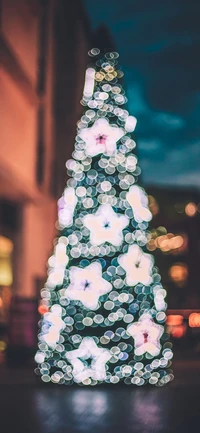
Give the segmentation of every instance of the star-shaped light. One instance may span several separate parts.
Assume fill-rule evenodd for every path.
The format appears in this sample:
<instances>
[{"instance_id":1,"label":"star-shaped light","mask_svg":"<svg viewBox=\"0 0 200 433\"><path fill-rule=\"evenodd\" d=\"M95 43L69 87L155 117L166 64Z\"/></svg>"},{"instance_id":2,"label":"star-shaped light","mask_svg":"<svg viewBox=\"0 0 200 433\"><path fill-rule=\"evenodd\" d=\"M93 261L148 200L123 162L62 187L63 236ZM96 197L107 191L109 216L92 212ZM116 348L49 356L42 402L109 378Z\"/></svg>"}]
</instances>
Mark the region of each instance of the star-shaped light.
<instances>
[{"instance_id":1,"label":"star-shaped light","mask_svg":"<svg viewBox=\"0 0 200 433\"><path fill-rule=\"evenodd\" d=\"M50 328L41 336L41 340L45 341L48 345L50 347L54 348L59 339L61 330L62 330L66 327L65 323L62 319L62 308L60 305L56 304L51 307L51 311L49 313L45 313L44 316L44 324L46 324Z\"/></svg>"},{"instance_id":2,"label":"star-shaped light","mask_svg":"<svg viewBox=\"0 0 200 433\"><path fill-rule=\"evenodd\" d=\"M126 281L129 286L135 285L140 282L145 285L151 284L152 280L152 269L154 261L152 255L143 252L143 251L138 245L134 244L134 245L129 246L128 252L122 255L117 259L121 267L125 269L126 273Z\"/></svg>"},{"instance_id":3,"label":"star-shaped light","mask_svg":"<svg viewBox=\"0 0 200 433\"><path fill-rule=\"evenodd\" d=\"M58 200L58 217L60 228L64 228L71 225L73 222L73 217L75 208L77 203L77 199L74 188L71 187L67 187L64 191L64 193L62 197Z\"/></svg>"},{"instance_id":4,"label":"star-shaped light","mask_svg":"<svg viewBox=\"0 0 200 433\"><path fill-rule=\"evenodd\" d=\"M93 338L89 337L84 337L79 347L79 348L66 353L66 357L73 366L73 375L74 379L77 383L84 382L85 380L90 378L94 380L100 381L105 380L106 376L106 362L112 357L108 349L100 348L97 346ZM88 359L91 362L87 362Z\"/></svg>"},{"instance_id":5,"label":"star-shaped light","mask_svg":"<svg viewBox=\"0 0 200 433\"><path fill-rule=\"evenodd\" d=\"M112 154L116 149L116 142L126 133L123 129L116 126L111 126L108 121L104 118L99 118L101 119L96 120L92 127L84 128L79 132L79 135L85 143L85 148L86 154L93 157L101 153Z\"/></svg>"},{"instance_id":6,"label":"star-shaped light","mask_svg":"<svg viewBox=\"0 0 200 433\"><path fill-rule=\"evenodd\" d=\"M152 214L148 208L148 198L144 190L138 186L136 185L132 185L134 186L131 186L127 194L126 195L126 200L128 201L132 208L134 216L135 221L139 223L143 221L149 222L152 218Z\"/></svg>"},{"instance_id":7,"label":"star-shaped light","mask_svg":"<svg viewBox=\"0 0 200 433\"><path fill-rule=\"evenodd\" d=\"M70 268L70 284L64 293L66 297L72 300L77 300L81 301L84 306L89 309L94 310L98 308L99 304L99 297L110 292L112 288L112 285L102 277L102 268L100 262L94 262L84 268L76 267L75 266Z\"/></svg>"},{"instance_id":8,"label":"star-shaped light","mask_svg":"<svg viewBox=\"0 0 200 433\"><path fill-rule=\"evenodd\" d=\"M140 317L139 321L132 324L127 328L127 333L134 338L135 346L135 354L138 356L142 355L147 352L152 356L156 356L160 353L161 347L160 342L160 338L164 331L164 327L155 323L150 315L145 313Z\"/></svg>"},{"instance_id":9,"label":"star-shaped light","mask_svg":"<svg viewBox=\"0 0 200 433\"><path fill-rule=\"evenodd\" d=\"M107 242L115 246L120 246L123 240L123 235L122 230L129 224L129 220L126 216L119 214L115 213L111 206L107 204L101 204L95 214L89 214L83 217L83 221L84 225L90 230L90 241L92 245L100 245Z\"/></svg>"}]
</instances>

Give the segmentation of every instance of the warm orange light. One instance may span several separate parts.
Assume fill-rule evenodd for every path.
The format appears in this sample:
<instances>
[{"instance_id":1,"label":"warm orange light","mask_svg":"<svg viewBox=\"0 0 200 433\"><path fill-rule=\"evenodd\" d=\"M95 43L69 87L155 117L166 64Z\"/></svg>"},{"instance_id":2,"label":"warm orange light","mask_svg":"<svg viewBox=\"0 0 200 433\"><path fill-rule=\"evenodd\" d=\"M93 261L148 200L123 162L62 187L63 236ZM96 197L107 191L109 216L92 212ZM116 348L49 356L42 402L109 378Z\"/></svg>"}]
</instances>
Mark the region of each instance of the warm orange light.
<instances>
[{"instance_id":1,"label":"warm orange light","mask_svg":"<svg viewBox=\"0 0 200 433\"><path fill-rule=\"evenodd\" d=\"M40 305L38 308L38 312L42 315L48 312L49 310L48 306L44 305Z\"/></svg>"},{"instance_id":2,"label":"warm orange light","mask_svg":"<svg viewBox=\"0 0 200 433\"><path fill-rule=\"evenodd\" d=\"M187 204L185 208L185 211L186 215L191 217L195 215L197 212L197 207L195 203L191 202Z\"/></svg>"},{"instance_id":3,"label":"warm orange light","mask_svg":"<svg viewBox=\"0 0 200 433\"><path fill-rule=\"evenodd\" d=\"M157 202L155 198L151 195L148 196L149 202L149 208L151 212L154 216L158 214L159 212L159 207Z\"/></svg>"},{"instance_id":4,"label":"warm orange light","mask_svg":"<svg viewBox=\"0 0 200 433\"><path fill-rule=\"evenodd\" d=\"M6 349L6 345L7 346L5 342L1 340L0 343L0 352L2 352Z\"/></svg>"},{"instance_id":5,"label":"warm orange light","mask_svg":"<svg viewBox=\"0 0 200 433\"><path fill-rule=\"evenodd\" d=\"M161 236L156 239L156 242L158 246L163 252L168 251L179 248L183 245L184 241L183 237L181 235L175 236L171 233L166 234L168 235Z\"/></svg>"},{"instance_id":6,"label":"warm orange light","mask_svg":"<svg viewBox=\"0 0 200 433\"><path fill-rule=\"evenodd\" d=\"M174 282L180 283L185 282L188 276L188 269L186 265L181 263L174 265L169 269L169 275Z\"/></svg>"},{"instance_id":7,"label":"warm orange light","mask_svg":"<svg viewBox=\"0 0 200 433\"><path fill-rule=\"evenodd\" d=\"M187 246L187 237L184 235L174 235L173 233L163 234L165 235L156 236L156 232L152 232L152 237L149 241L147 246L149 250L149 251L153 251L157 248L158 248L163 252L173 252L171 253L176 254L179 252L184 250Z\"/></svg>"},{"instance_id":8,"label":"warm orange light","mask_svg":"<svg viewBox=\"0 0 200 433\"><path fill-rule=\"evenodd\" d=\"M13 242L8 238L1 236L0 237L0 249L2 256L3 254L7 255L12 253L13 249Z\"/></svg>"},{"instance_id":9,"label":"warm orange light","mask_svg":"<svg viewBox=\"0 0 200 433\"><path fill-rule=\"evenodd\" d=\"M175 326L172 327L169 332L174 338L182 338L186 332L186 326L184 323L183 325Z\"/></svg>"},{"instance_id":10,"label":"warm orange light","mask_svg":"<svg viewBox=\"0 0 200 433\"><path fill-rule=\"evenodd\" d=\"M177 326L182 324L183 322L183 316L181 315L168 315L166 320L166 324L172 326Z\"/></svg>"},{"instance_id":11,"label":"warm orange light","mask_svg":"<svg viewBox=\"0 0 200 433\"><path fill-rule=\"evenodd\" d=\"M168 245L170 249L175 249L179 248L183 245L184 241L183 237L179 235L180 236L175 236L171 239L168 241Z\"/></svg>"},{"instance_id":12,"label":"warm orange light","mask_svg":"<svg viewBox=\"0 0 200 433\"><path fill-rule=\"evenodd\" d=\"M183 323L183 316L178 314L173 314L175 315L168 315L166 320L167 330L174 338L181 338L186 332L186 325L187 324Z\"/></svg>"},{"instance_id":13,"label":"warm orange light","mask_svg":"<svg viewBox=\"0 0 200 433\"><path fill-rule=\"evenodd\" d=\"M10 239L3 236L0 236L0 285L3 286L11 286L13 281L12 268L12 259L13 243Z\"/></svg>"},{"instance_id":14,"label":"warm orange light","mask_svg":"<svg viewBox=\"0 0 200 433\"><path fill-rule=\"evenodd\" d=\"M200 327L200 313L191 313L189 316L189 326L192 327Z\"/></svg>"}]
</instances>

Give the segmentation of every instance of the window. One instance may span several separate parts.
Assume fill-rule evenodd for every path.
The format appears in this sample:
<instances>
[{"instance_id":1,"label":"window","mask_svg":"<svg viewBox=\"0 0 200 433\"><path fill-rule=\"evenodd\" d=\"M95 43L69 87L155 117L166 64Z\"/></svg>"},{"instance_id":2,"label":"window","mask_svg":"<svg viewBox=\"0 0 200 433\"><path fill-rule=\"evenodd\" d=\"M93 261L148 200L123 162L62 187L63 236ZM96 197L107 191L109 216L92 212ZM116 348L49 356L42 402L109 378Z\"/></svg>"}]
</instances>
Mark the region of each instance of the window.
<instances>
[{"instance_id":1,"label":"window","mask_svg":"<svg viewBox=\"0 0 200 433\"><path fill-rule=\"evenodd\" d=\"M12 292L11 288L13 281L12 257L13 247L13 242L8 238L0 235L0 323L6 323L8 319L8 315L10 307L11 297Z\"/></svg>"}]
</instances>

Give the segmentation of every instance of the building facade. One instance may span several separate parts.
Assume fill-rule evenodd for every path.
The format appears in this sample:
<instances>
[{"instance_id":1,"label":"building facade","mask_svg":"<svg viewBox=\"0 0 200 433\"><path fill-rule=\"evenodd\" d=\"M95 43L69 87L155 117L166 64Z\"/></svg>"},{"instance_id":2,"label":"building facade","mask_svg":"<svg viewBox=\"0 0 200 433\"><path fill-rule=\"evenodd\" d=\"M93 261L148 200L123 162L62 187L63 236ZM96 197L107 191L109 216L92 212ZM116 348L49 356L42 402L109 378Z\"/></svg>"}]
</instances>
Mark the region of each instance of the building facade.
<instances>
[{"instance_id":1,"label":"building facade","mask_svg":"<svg viewBox=\"0 0 200 433\"><path fill-rule=\"evenodd\" d=\"M70 157L73 147L76 124L81 112L80 102L87 62L87 53L91 45L89 27L81 2L76 0L71 4L63 0L1 0L1 22L0 45L1 70L0 85L0 210L0 339L3 350L6 343L10 347L24 346L33 348L35 335L33 323L37 323L37 300L46 276L46 262L51 253L56 230L55 225L57 217L57 201L64 188L66 180L65 160Z\"/></svg>"}]
</instances>

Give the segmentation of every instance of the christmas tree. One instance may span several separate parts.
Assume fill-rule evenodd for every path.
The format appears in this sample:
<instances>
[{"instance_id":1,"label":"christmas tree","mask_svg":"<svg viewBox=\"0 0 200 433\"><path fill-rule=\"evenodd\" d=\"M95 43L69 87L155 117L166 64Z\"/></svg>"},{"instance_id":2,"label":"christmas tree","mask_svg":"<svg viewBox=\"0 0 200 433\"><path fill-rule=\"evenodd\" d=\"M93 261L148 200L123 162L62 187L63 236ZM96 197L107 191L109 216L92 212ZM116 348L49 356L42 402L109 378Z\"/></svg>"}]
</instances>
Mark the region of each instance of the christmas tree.
<instances>
[{"instance_id":1,"label":"christmas tree","mask_svg":"<svg viewBox=\"0 0 200 433\"><path fill-rule=\"evenodd\" d=\"M146 246L149 239L148 224L152 216L148 206L148 198L144 190L137 183L140 170L137 164L137 158L133 151L136 145L132 135L136 125L136 120L124 107L128 100L120 83L123 74L118 64L118 55L115 51L101 56L98 49L93 49L89 54L93 59L86 72L85 84L81 103L84 107L84 113L77 125L77 133L74 151L70 160L66 164L69 177L63 195L58 202L58 233L53 254L48 261L49 268L47 282L41 292L42 299L40 309L43 313L40 323L39 346L35 359L38 364L36 371L44 382L67 384L95 385L102 382L113 383L123 381L127 384L141 385L148 383L160 386L172 380L173 375L170 369L172 354L171 345L164 327L167 306L165 300L166 292L161 285L159 272L154 263L154 258L148 251Z\"/></svg>"}]
</instances>

